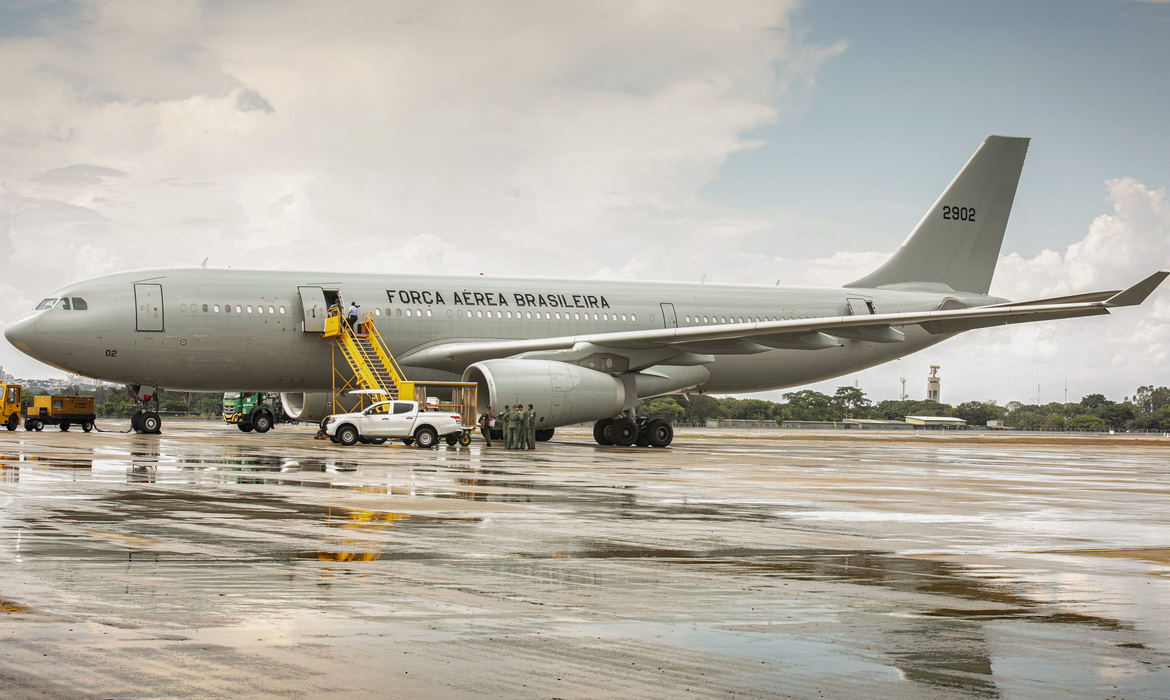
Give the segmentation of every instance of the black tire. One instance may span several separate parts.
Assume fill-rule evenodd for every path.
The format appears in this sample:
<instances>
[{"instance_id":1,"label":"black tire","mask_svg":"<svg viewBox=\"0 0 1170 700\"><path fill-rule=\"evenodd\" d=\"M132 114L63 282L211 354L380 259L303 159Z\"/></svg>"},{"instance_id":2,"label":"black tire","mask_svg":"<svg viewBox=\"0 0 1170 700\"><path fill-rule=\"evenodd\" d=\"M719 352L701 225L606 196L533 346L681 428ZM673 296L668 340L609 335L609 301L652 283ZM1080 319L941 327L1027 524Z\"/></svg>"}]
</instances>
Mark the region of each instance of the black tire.
<instances>
[{"instance_id":1,"label":"black tire","mask_svg":"<svg viewBox=\"0 0 1170 700\"><path fill-rule=\"evenodd\" d=\"M458 444L460 434L454 434L454 433L445 437L445 440L448 446L454 447Z\"/></svg>"},{"instance_id":2,"label":"black tire","mask_svg":"<svg viewBox=\"0 0 1170 700\"><path fill-rule=\"evenodd\" d=\"M63 432L65 432L69 430L71 424L67 422L63 422L59 424L59 430Z\"/></svg>"},{"instance_id":3,"label":"black tire","mask_svg":"<svg viewBox=\"0 0 1170 700\"><path fill-rule=\"evenodd\" d=\"M457 442L461 446L466 447L470 445L471 441L471 436L468 432L464 432L459 435Z\"/></svg>"},{"instance_id":4,"label":"black tire","mask_svg":"<svg viewBox=\"0 0 1170 700\"><path fill-rule=\"evenodd\" d=\"M366 445L371 444L371 439L364 437L359 437L357 441L361 444L365 444Z\"/></svg>"},{"instance_id":5,"label":"black tire","mask_svg":"<svg viewBox=\"0 0 1170 700\"><path fill-rule=\"evenodd\" d=\"M273 420L270 414L265 411L261 411L255 415L252 424L253 429L258 433L262 434L268 432L273 426Z\"/></svg>"},{"instance_id":6,"label":"black tire","mask_svg":"<svg viewBox=\"0 0 1170 700\"><path fill-rule=\"evenodd\" d=\"M359 440L359 434L355 427L347 424L340 427L336 432L338 443L344 446L352 446Z\"/></svg>"},{"instance_id":7,"label":"black tire","mask_svg":"<svg viewBox=\"0 0 1170 700\"><path fill-rule=\"evenodd\" d=\"M607 430L615 421L611 418L607 418L596 422L593 429L593 435L596 442L600 445L611 445L614 443L607 434Z\"/></svg>"},{"instance_id":8,"label":"black tire","mask_svg":"<svg viewBox=\"0 0 1170 700\"><path fill-rule=\"evenodd\" d=\"M253 431L253 425L246 423L237 423L237 426L240 431L247 433Z\"/></svg>"},{"instance_id":9,"label":"black tire","mask_svg":"<svg viewBox=\"0 0 1170 700\"><path fill-rule=\"evenodd\" d=\"M32 429L39 432L43 430L44 426L44 422L38 419L34 419L32 422Z\"/></svg>"},{"instance_id":10,"label":"black tire","mask_svg":"<svg viewBox=\"0 0 1170 700\"><path fill-rule=\"evenodd\" d=\"M87 433L91 432L94 427L94 423L91 421L84 421L81 425L83 431Z\"/></svg>"},{"instance_id":11,"label":"black tire","mask_svg":"<svg viewBox=\"0 0 1170 700\"><path fill-rule=\"evenodd\" d=\"M380 445L384 444L388 439L384 437L378 437L376 438L372 438L369 440L370 444L376 445Z\"/></svg>"},{"instance_id":12,"label":"black tire","mask_svg":"<svg viewBox=\"0 0 1170 700\"><path fill-rule=\"evenodd\" d=\"M140 418L139 425L142 432L146 434L158 434L161 430L161 419L157 413L151 412L144 412Z\"/></svg>"},{"instance_id":13,"label":"black tire","mask_svg":"<svg viewBox=\"0 0 1170 700\"><path fill-rule=\"evenodd\" d=\"M339 442L336 436L328 436L329 439L332 443L337 444Z\"/></svg>"},{"instance_id":14,"label":"black tire","mask_svg":"<svg viewBox=\"0 0 1170 700\"><path fill-rule=\"evenodd\" d=\"M418 449L429 449L435 447L438 441L438 436L435 430L428 426L423 426L416 431L415 436L415 444Z\"/></svg>"},{"instance_id":15,"label":"black tire","mask_svg":"<svg viewBox=\"0 0 1170 700\"><path fill-rule=\"evenodd\" d=\"M137 433L141 432L140 421L142 414L140 411L133 414L131 418L131 427L133 432Z\"/></svg>"},{"instance_id":16,"label":"black tire","mask_svg":"<svg viewBox=\"0 0 1170 700\"><path fill-rule=\"evenodd\" d=\"M13 412L5 423L7 430L11 431L15 431L19 425L19 418L17 414Z\"/></svg>"},{"instance_id":17,"label":"black tire","mask_svg":"<svg viewBox=\"0 0 1170 700\"><path fill-rule=\"evenodd\" d=\"M673 427L668 421L661 419L657 419L649 422L646 428L646 440L651 447L656 447L660 448L669 446L673 439Z\"/></svg>"},{"instance_id":18,"label":"black tire","mask_svg":"<svg viewBox=\"0 0 1170 700\"><path fill-rule=\"evenodd\" d=\"M405 445L409 446L413 444L414 444L414 440L415 439L407 437L409 438L401 438L401 442Z\"/></svg>"},{"instance_id":19,"label":"black tire","mask_svg":"<svg viewBox=\"0 0 1170 700\"><path fill-rule=\"evenodd\" d=\"M612 440L614 445L626 447L634 445L638 437L639 432L636 424L631 418L619 418L613 422L608 431L608 437Z\"/></svg>"},{"instance_id":20,"label":"black tire","mask_svg":"<svg viewBox=\"0 0 1170 700\"><path fill-rule=\"evenodd\" d=\"M555 429L550 428L548 429L538 429L535 433L535 441L542 442L551 440L555 433Z\"/></svg>"}]
</instances>

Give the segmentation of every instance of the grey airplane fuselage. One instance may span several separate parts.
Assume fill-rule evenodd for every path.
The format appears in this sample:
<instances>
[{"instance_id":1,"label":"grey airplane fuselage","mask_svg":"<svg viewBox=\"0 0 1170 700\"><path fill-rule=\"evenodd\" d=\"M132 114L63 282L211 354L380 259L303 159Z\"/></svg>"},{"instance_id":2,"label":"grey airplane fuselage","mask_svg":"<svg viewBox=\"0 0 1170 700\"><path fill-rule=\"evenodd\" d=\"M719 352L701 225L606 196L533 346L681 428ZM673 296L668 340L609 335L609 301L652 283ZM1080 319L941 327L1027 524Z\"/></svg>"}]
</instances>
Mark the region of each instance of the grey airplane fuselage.
<instances>
[{"instance_id":1,"label":"grey airplane fuselage","mask_svg":"<svg viewBox=\"0 0 1170 700\"><path fill-rule=\"evenodd\" d=\"M403 368L410 380L458 380L467 363L456 362L440 367L411 367L408 355L429 345L465 341L527 339L664 328L672 311L678 327L762 320L849 316L849 299L870 301L879 313L934 310L947 299L975 307L1004 301L975 293L551 279L192 269L169 268L113 274L69 285L53 293L54 298L84 298L87 310L53 308L31 312L11 324L5 335L24 352L61 370L106 381L184 391L325 391L331 387L332 343L304 330L299 286L337 290L346 305L357 301L363 312L376 310L375 324L394 355L407 358ZM885 343L841 339L841 346L815 350L773 350L751 354L718 354L705 365L711 376L697 390L718 393L751 392L792 387L849 373L913 353L951 336L929 334L918 326L905 326L905 341ZM161 330L137 330L135 284L161 285Z\"/></svg>"}]
</instances>

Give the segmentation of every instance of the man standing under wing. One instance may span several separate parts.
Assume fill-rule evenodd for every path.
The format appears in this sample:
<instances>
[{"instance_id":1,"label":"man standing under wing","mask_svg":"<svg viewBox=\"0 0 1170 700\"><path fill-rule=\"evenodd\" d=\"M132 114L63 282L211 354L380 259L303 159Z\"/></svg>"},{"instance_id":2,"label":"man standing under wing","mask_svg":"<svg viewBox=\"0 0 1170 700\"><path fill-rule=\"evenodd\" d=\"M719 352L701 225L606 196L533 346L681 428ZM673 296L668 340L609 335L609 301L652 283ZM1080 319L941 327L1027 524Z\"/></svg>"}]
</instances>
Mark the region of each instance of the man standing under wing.
<instances>
[{"instance_id":1,"label":"man standing under wing","mask_svg":"<svg viewBox=\"0 0 1170 700\"><path fill-rule=\"evenodd\" d=\"M504 409L497 417L502 432L505 449L511 449L511 442L509 424L509 418L511 411L509 405L505 405Z\"/></svg>"},{"instance_id":2,"label":"man standing under wing","mask_svg":"<svg viewBox=\"0 0 1170 700\"><path fill-rule=\"evenodd\" d=\"M494 414L492 413L491 406L487 406L484 413L479 418L479 423L481 426L481 433L485 440L487 448L491 446L491 439L492 423L495 418Z\"/></svg>"},{"instance_id":3,"label":"man standing under wing","mask_svg":"<svg viewBox=\"0 0 1170 700\"><path fill-rule=\"evenodd\" d=\"M523 413L518 403L511 411L507 413L508 420L507 424L508 428L509 449L519 449L520 429L520 425Z\"/></svg>"},{"instance_id":4,"label":"man standing under wing","mask_svg":"<svg viewBox=\"0 0 1170 700\"><path fill-rule=\"evenodd\" d=\"M527 409L528 419L528 428L526 432L527 442L527 449L534 450L535 448L536 420L536 415L532 404L529 404Z\"/></svg>"},{"instance_id":5,"label":"man standing under wing","mask_svg":"<svg viewBox=\"0 0 1170 700\"><path fill-rule=\"evenodd\" d=\"M518 407L518 412L520 416L515 445L516 449L525 449L526 437L530 423L530 417L528 412L524 410L522 403Z\"/></svg>"}]
</instances>

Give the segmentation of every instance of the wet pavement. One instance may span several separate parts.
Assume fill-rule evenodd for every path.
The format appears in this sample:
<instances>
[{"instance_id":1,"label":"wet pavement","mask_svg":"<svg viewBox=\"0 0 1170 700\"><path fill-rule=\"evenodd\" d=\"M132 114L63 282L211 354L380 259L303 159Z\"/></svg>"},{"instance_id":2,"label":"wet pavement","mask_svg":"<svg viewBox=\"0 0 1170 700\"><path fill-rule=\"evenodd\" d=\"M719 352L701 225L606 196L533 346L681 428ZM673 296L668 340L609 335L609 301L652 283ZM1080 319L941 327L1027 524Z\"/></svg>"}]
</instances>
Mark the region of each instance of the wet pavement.
<instances>
[{"instance_id":1,"label":"wet pavement","mask_svg":"<svg viewBox=\"0 0 1170 700\"><path fill-rule=\"evenodd\" d=\"M245 434L222 424L173 422L160 435L0 432L0 697L622 697L1170 697L1170 440L1016 440L993 437L887 434L824 437L769 431L709 434L681 431L669 450L600 448L585 431L564 431L532 453L473 446L426 451L393 445L344 448L312 439L313 428L280 426L267 435Z\"/></svg>"}]
</instances>

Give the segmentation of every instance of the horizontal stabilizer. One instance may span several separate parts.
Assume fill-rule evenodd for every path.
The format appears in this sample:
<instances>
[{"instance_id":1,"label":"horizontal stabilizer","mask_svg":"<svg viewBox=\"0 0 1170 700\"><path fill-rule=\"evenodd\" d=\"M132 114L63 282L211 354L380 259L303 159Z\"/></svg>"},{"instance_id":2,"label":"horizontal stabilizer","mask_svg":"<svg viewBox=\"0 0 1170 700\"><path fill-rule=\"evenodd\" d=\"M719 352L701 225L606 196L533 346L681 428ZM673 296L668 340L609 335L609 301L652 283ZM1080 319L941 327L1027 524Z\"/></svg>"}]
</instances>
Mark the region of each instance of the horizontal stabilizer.
<instances>
[{"instance_id":1,"label":"horizontal stabilizer","mask_svg":"<svg viewBox=\"0 0 1170 700\"><path fill-rule=\"evenodd\" d=\"M1155 273L1138 283L1116 294L1105 301L1105 307L1118 307L1139 305L1170 275L1170 271L1160 271Z\"/></svg>"}]
</instances>

